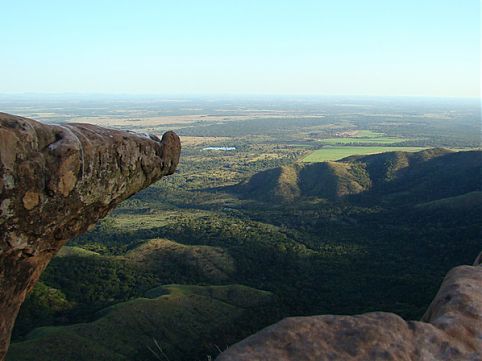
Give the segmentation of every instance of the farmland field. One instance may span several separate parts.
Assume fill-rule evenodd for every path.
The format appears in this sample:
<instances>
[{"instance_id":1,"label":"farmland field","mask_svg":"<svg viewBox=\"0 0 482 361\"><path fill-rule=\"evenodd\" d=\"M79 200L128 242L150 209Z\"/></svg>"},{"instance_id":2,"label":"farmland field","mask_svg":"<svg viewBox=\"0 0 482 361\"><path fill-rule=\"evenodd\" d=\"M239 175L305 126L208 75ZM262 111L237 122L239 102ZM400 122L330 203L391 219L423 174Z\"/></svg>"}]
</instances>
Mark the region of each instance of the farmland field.
<instances>
[{"instance_id":1,"label":"farmland field","mask_svg":"<svg viewBox=\"0 0 482 361\"><path fill-rule=\"evenodd\" d=\"M377 146L327 146L315 151L302 159L302 162L312 163L338 160L353 155L365 155L381 153L393 151L399 151L412 152L427 149L423 147L399 147Z\"/></svg>"},{"instance_id":2,"label":"farmland field","mask_svg":"<svg viewBox=\"0 0 482 361\"><path fill-rule=\"evenodd\" d=\"M414 140L414 138L409 138L394 136L388 136L383 133L375 132L368 130L358 130L352 131L343 132L336 137L320 139L321 144L334 145L342 144L345 145L362 145L366 144L371 145L380 145L401 143L401 142Z\"/></svg>"},{"instance_id":3,"label":"farmland field","mask_svg":"<svg viewBox=\"0 0 482 361\"><path fill-rule=\"evenodd\" d=\"M380 137L346 137L332 138L324 139L320 140L321 143L329 145L346 144L348 145L351 144L394 144L403 142L409 140L413 140L411 139L402 138L396 137L387 137L384 136Z\"/></svg>"}]
</instances>

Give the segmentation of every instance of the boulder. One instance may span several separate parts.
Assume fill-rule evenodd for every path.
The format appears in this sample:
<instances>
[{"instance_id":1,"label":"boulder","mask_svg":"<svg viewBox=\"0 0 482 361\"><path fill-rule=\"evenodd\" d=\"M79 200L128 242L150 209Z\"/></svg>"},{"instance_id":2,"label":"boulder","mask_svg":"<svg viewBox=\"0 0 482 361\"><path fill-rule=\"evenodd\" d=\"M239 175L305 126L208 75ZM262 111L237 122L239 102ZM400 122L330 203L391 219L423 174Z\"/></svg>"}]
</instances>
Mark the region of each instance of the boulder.
<instances>
[{"instance_id":1,"label":"boulder","mask_svg":"<svg viewBox=\"0 0 482 361\"><path fill-rule=\"evenodd\" d=\"M406 321L392 313L376 312L353 316L336 316L330 315L287 318L261 331L230 347L218 357L216 361L384 361L475 361L482 360L482 270L480 255L473 266L460 266L453 269L447 274L438 292L421 321Z\"/></svg>"}]
</instances>

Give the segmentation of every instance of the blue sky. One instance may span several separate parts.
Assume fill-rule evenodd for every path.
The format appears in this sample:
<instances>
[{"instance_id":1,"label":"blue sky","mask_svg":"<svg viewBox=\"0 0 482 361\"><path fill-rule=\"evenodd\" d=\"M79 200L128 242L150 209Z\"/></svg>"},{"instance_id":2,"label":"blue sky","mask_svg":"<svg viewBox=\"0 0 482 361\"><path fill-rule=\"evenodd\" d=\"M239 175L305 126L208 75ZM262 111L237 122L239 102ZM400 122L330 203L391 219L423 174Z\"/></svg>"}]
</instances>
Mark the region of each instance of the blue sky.
<instances>
[{"instance_id":1,"label":"blue sky","mask_svg":"<svg viewBox=\"0 0 482 361\"><path fill-rule=\"evenodd\" d=\"M158 1L136 0L32 1L16 0L1 2L2 20L0 24L0 93L30 92L134 93L185 94L282 94L442 96L478 97L480 93L480 0L406 0L402 1L316 0L192 0Z\"/></svg>"}]
</instances>

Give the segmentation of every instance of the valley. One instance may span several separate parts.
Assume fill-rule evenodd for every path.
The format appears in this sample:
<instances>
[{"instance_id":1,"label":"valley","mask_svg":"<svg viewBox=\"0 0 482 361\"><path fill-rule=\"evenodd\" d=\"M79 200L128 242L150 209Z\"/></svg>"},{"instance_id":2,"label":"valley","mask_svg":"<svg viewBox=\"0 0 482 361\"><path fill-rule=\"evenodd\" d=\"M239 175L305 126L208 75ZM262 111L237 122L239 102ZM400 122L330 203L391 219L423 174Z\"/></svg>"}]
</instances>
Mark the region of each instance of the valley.
<instances>
[{"instance_id":1,"label":"valley","mask_svg":"<svg viewBox=\"0 0 482 361\"><path fill-rule=\"evenodd\" d=\"M0 103L6 111L52 123L86 121L121 129L160 134L169 129L176 130L184 144L177 172L123 202L89 232L71 241L52 261L19 313L8 361L70 360L207 360L248 335L284 317L320 314L354 314L377 310L397 313L406 319L420 319L448 270L455 265L469 263L480 250L482 152L480 148L479 105L461 100L415 102L405 99L200 99L74 100L62 108L54 101L27 107L24 99L8 100L0 98ZM74 355L70 344L78 345Z\"/></svg>"}]
</instances>

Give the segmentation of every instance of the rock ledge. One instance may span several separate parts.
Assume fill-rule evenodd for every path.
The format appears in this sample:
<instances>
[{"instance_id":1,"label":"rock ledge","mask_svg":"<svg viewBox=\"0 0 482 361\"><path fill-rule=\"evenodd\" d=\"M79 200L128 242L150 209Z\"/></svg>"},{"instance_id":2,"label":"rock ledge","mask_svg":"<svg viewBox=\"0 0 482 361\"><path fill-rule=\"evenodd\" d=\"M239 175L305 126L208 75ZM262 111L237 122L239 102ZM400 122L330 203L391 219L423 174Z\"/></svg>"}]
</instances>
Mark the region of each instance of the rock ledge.
<instances>
[{"instance_id":1,"label":"rock ledge","mask_svg":"<svg viewBox=\"0 0 482 361\"><path fill-rule=\"evenodd\" d=\"M27 292L32 288L51 259L68 240L84 232L123 200L161 178L174 172L178 163L181 149L179 137L173 132L166 132L161 140L154 136L144 136L133 133L111 130L87 124L46 125L26 118L0 113L0 360L4 359L14 321Z\"/></svg>"}]
</instances>

